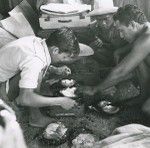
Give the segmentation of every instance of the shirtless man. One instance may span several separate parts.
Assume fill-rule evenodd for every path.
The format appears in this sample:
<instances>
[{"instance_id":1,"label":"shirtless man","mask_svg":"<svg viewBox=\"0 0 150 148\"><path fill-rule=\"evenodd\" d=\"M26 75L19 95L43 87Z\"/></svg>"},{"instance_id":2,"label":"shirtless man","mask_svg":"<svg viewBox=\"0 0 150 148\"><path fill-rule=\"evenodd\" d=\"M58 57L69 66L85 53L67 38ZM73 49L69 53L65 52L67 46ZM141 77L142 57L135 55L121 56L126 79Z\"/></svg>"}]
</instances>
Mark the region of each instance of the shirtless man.
<instances>
[{"instance_id":1,"label":"shirtless man","mask_svg":"<svg viewBox=\"0 0 150 148\"><path fill-rule=\"evenodd\" d=\"M145 60L148 66L150 63L150 55L149 57L150 51L150 24L147 20L144 14L142 14L140 9L133 5L126 5L126 6L119 8L117 12L114 16L115 23L120 32L120 36L132 44L132 48L131 50L119 64L114 68L112 70L105 80L99 85L95 87L91 88L85 88L85 92L89 91L91 95L99 91L103 94L106 94L108 89L112 89L112 93L113 92L115 92L115 88L114 91L113 90L113 86L117 84L121 81L129 74L134 70ZM150 99L148 99L144 105L142 110L150 114L150 109L149 107L150 103ZM138 17L138 14L141 14L142 17Z\"/></svg>"}]
</instances>

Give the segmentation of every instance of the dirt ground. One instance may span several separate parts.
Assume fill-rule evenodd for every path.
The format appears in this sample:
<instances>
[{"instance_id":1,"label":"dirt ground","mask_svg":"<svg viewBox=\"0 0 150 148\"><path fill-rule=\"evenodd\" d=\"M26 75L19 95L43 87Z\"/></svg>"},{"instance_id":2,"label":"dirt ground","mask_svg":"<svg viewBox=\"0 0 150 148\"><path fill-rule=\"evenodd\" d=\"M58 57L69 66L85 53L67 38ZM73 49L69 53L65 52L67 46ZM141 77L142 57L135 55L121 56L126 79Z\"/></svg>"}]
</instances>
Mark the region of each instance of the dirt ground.
<instances>
[{"instance_id":1,"label":"dirt ground","mask_svg":"<svg viewBox=\"0 0 150 148\"><path fill-rule=\"evenodd\" d=\"M91 110L86 111L83 117L71 118L72 117L53 118L52 121L60 121L66 125L67 127L71 128L83 126L90 130L99 140L103 139L109 136L116 127L122 126L128 124L135 123L139 123L145 125L150 125L147 116L142 113L141 108L141 103L133 103L132 106L129 102L130 106L122 107L118 113L113 115L108 115L101 112L98 113L94 111L89 111ZM29 148L55 148L57 147L42 144L37 140L39 135L42 131L44 129L39 128L36 128L29 126L28 121L28 108L16 107L16 113L18 121L22 127L25 138L26 141ZM58 148L69 148L68 143L67 141L65 144L58 146ZM134 93L133 90L132 93Z\"/></svg>"},{"instance_id":2,"label":"dirt ground","mask_svg":"<svg viewBox=\"0 0 150 148\"><path fill-rule=\"evenodd\" d=\"M133 106L121 109L117 114L113 115L107 115L103 113L99 113L92 111L87 111L84 115L84 116L80 118L76 118L66 117L54 119L54 117L52 121L60 121L66 125L68 127L74 127L81 126L83 125L94 133L99 140L104 138L110 135L113 130L117 127L128 124L133 123L138 123L146 125L150 124L146 117L141 111L140 109L140 105L135 105L137 106ZM45 145L41 144L37 139L38 135L44 129L38 128L36 128L29 126L28 121L28 110L24 108L19 108L19 114L17 114L18 118L19 121L23 130L26 141L29 148L57 148L53 146ZM65 144L58 146L58 148L69 148L67 141Z\"/></svg>"}]
</instances>

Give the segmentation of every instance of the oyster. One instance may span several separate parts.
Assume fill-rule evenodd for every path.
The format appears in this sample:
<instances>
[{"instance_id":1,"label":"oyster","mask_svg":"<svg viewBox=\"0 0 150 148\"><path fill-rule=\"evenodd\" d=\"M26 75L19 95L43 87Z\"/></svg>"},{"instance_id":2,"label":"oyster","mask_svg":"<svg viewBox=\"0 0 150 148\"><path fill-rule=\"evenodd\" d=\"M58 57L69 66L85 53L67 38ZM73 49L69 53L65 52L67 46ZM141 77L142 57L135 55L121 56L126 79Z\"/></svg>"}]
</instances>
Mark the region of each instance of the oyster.
<instances>
[{"instance_id":1,"label":"oyster","mask_svg":"<svg viewBox=\"0 0 150 148\"><path fill-rule=\"evenodd\" d=\"M60 122L56 123L52 123L48 125L43 134L43 137L47 139L60 138L61 138L66 134L67 128Z\"/></svg>"},{"instance_id":2,"label":"oyster","mask_svg":"<svg viewBox=\"0 0 150 148\"><path fill-rule=\"evenodd\" d=\"M95 137L91 134L86 133L84 134L79 134L76 138L72 140L72 144L73 144L71 148L92 148L95 142Z\"/></svg>"},{"instance_id":3,"label":"oyster","mask_svg":"<svg viewBox=\"0 0 150 148\"><path fill-rule=\"evenodd\" d=\"M66 79L62 80L61 79L61 84L65 87L71 87L75 84L75 80L71 79L72 80Z\"/></svg>"},{"instance_id":4,"label":"oyster","mask_svg":"<svg viewBox=\"0 0 150 148\"><path fill-rule=\"evenodd\" d=\"M78 89L75 87L70 87L72 88L68 88L61 90L60 89L60 93L67 97L76 97L75 91Z\"/></svg>"},{"instance_id":5,"label":"oyster","mask_svg":"<svg viewBox=\"0 0 150 148\"><path fill-rule=\"evenodd\" d=\"M115 106L112 105L111 102L107 101L101 101L98 105L104 112L109 114L113 114L117 113L120 109L119 107Z\"/></svg>"}]
</instances>

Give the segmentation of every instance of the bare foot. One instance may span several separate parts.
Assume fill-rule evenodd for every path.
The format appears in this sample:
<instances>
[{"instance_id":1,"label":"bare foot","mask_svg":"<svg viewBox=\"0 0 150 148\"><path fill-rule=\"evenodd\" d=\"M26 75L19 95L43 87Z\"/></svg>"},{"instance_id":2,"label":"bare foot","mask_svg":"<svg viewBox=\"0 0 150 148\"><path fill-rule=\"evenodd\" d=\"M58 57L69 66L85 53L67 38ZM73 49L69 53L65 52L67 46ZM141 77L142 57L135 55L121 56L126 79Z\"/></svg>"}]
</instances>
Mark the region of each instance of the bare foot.
<instances>
[{"instance_id":1,"label":"bare foot","mask_svg":"<svg viewBox=\"0 0 150 148\"><path fill-rule=\"evenodd\" d=\"M45 116L40 112L39 108L30 108L29 119L29 125L36 127L44 127L50 123L56 121L54 119L47 116Z\"/></svg>"},{"instance_id":2,"label":"bare foot","mask_svg":"<svg viewBox=\"0 0 150 148\"><path fill-rule=\"evenodd\" d=\"M41 128L46 126L51 123L55 121L54 119L46 116L40 116L40 117L35 119L35 118L30 116L29 119L29 125L34 127L38 127Z\"/></svg>"}]
</instances>

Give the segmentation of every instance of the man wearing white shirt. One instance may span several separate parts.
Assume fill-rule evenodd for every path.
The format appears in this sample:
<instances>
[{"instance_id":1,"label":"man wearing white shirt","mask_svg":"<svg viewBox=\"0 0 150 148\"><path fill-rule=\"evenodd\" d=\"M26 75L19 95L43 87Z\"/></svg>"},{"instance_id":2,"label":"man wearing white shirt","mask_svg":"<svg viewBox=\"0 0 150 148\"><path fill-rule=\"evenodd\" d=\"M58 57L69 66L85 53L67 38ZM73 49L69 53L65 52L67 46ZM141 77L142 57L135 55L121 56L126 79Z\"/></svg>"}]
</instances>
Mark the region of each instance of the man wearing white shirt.
<instances>
[{"instance_id":1,"label":"man wearing white shirt","mask_svg":"<svg viewBox=\"0 0 150 148\"><path fill-rule=\"evenodd\" d=\"M90 51L89 55L94 53L90 47L89 47L85 45L79 44L75 37L74 38L74 43L76 44L76 48L72 49L65 47L67 48L59 48L55 46L51 46L51 44L49 44L50 39L49 38L46 42L40 38L33 36L27 36L29 37L24 37L10 43L4 46L0 49L0 83L4 82L8 80L20 72L21 78L19 82L19 86L20 90L19 95L16 99L17 104L19 105L31 107L36 108L40 107L58 105L62 106L62 108L69 109L73 107L76 103L75 101L67 97L46 97L39 95L38 94L34 92L38 87L40 84L42 78L51 63L70 62L74 60L77 56L87 56L86 51L84 55L84 50L89 51ZM35 110L31 112L31 120L36 118L37 116L37 124L35 123L32 124L32 121L28 121L33 125L38 126L42 126L46 125L48 121L43 119L45 118L38 111L34 112ZM63 32L67 33L68 32L73 34L71 30L67 28L64 28L59 31L55 34ZM59 43L61 42L60 40Z\"/></svg>"}]
</instances>

